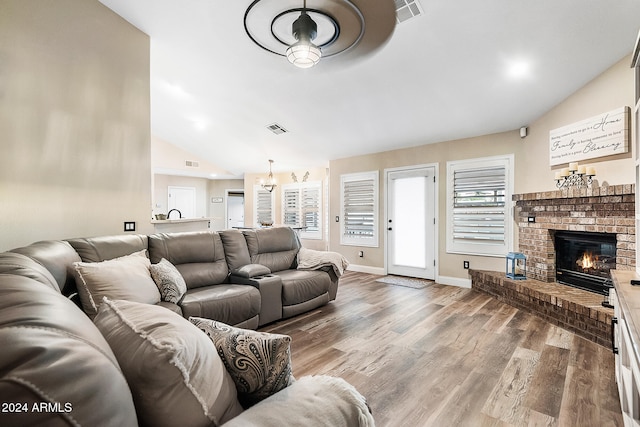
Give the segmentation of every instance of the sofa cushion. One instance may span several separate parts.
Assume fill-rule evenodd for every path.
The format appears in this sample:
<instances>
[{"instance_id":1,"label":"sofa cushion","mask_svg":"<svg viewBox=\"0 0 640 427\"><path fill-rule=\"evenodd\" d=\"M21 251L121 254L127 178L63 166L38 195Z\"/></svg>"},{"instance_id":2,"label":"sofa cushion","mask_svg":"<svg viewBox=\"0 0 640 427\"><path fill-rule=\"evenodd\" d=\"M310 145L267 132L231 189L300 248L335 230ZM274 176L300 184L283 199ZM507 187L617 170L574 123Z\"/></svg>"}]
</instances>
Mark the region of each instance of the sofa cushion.
<instances>
[{"instance_id":1,"label":"sofa cushion","mask_svg":"<svg viewBox=\"0 0 640 427\"><path fill-rule=\"evenodd\" d=\"M214 320L191 317L190 321L207 334L215 345L227 369L235 383L238 393L238 398L244 407L249 407L290 385L294 380L292 373L290 348L291 338L286 335L268 333L236 328Z\"/></svg>"},{"instance_id":2,"label":"sofa cushion","mask_svg":"<svg viewBox=\"0 0 640 427\"><path fill-rule=\"evenodd\" d=\"M282 302L283 306L288 306L302 303L313 299L324 294L328 294L331 283L330 277L325 271L307 270L285 270L276 273L282 280Z\"/></svg>"},{"instance_id":3,"label":"sofa cushion","mask_svg":"<svg viewBox=\"0 0 640 427\"><path fill-rule=\"evenodd\" d=\"M233 229L230 229L219 232L223 245L226 259L228 267L231 272L251 263L249 252L244 234L241 231Z\"/></svg>"},{"instance_id":4,"label":"sofa cushion","mask_svg":"<svg viewBox=\"0 0 640 427\"><path fill-rule=\"evenodd\" d=\"M273 272L290 269L296 267L296 258L300 245L299 241L295 232L290 227L276 227L264 229L248 230L243 230L249 251L251 263L266 265Z\"/></svg>"},{"instance_id":5,"label":"sofa cushion","mask_svg":"<svg viewBox=\"0 0 640 427\"><path fill-rule=\"evenodd\" d=\"M21 253L35 260L44 266L54 277L62 293L67 296L77 292L74 277L69 267L75 262L81 261L81 258L69 243L65 241L55 240L46 240L37 242L25 247L13 249L11 252Z\"/></svg>"},{"instance_id":6,"label":"sofa cushion","mask_svg":"<svg viewBox=\"0 0 640 427\"><path fill-rule=\"evenodd\" d=\"M133 426L138 424L131 392L114 354L100 332L86 315L72 302L53 289L26 277L0 274L0 344L0 403L27 403L30 413L0 413L0 424L10 426L42 425L47 426ZM34 405L47 405L60 410L40 412L31 411Z\"/></svg>"},{"instance_id":7,"label":"sofa cushion","mask_svg":"<svg viewBox=\"0 0 640 427\"><path fill-rule=\"evenodd\" d=\"M103 297L108 297L112 299L120 299L151 304L157 304L160 300L160 293L151 276L149 270L150 263L143 250L130 255L110 260L99 262L78 262L73 264L78 290L83 309L92 318L96 315L98 306Z\"/></svg>"},{"instance_id":8,"label":"sofa cushion","mask_svg":"<svg viewBox=\"0 0 640 427\"><path fill-rule=\"evenodd\" d=\"M228 269L221 239L218 233L210 231L199 231L197 232L171 233L162 233L149 236L149 256L152 263L157 263L164 257L176 267L183 277L188 289L193 289L227 282Z\"/></svg>"},{"instance_id":9,"label":"sofa cushion","mask_svg":"<svg viewBox=\"0 0 640 427\"><path fill-rule=\"evenodd\" d=\"M370 412L365 399L351 384L341 378L321 375L302 377L290 386L250 408L229 422L225 427L279 427L283 425L292 425L308 427L348 427L352 426L371 427L375 426L375 420ZM283 423L283 414L294 414L289 416L287 423ZM406 425L407 423L397 423L397 425Z\"/></svg>"},{"instance_id":10,"label":"sofa cushion","mask_svg":"<svg viewBox=\"0 0 640 427\"><path fill-rule=\"evenodd\" d=\"M96 324L113 350L131 388L140 424L152 426L199 426L220 425L243 411L236 397L236 389L213 344L199 329L185 319L161 307L126 301L112 301L105 298L95 319Z\"/></svg>"},{"instance_id":11,"label":"sofa cushion","mask_svg":"<svg viewBox=\"0 0 640 427\"><path fill-rule=\"evenodd\" d=\"M181 303L183 314L185 318L194 317L202 317L217 320L232 325L236 325L259 315L261 306L261 299L260 292L252 286L248 285L242 285L223 284L189 290L185 295Z\"/></svg>"},{"instance_id":12,"label":"sofa cushion","mask_svg":"<svg viewBox=\"0 0 640 427\"><path fill-rule=\"evenodd\" d=\"M48 286L56 291L61 292L56 280L46 268L36 261L27 256L18 253L6 252L4 253L0 253L0 274L9 274L27 277Z\"/></svg>"},{"instance_id":13,"label":"sofa cushion","mask_svg":"<svg viewBox=\"0 0 640 427\"><path fill-rule=\"evenodd\" d=\"M99 262L125 256L137 252L148 249L148 239L146 235L125 235L103 236L95 237L70 239L66 241L73 247L80 257L83 262Z\"/></svg>"},{"instance_id":14,"label":"sofa cushion","mask_svg":"<svg viewBox=\"0 0 640 427\"><path fill-rule=\"evenodd\" d=\"M151 275L160 292L162 301L170 302L176 304L182 299L187 290L186 284L182 276L175 266L165 259L163 257L157 264L153 264L149 267Z\"/></svg>"}]
</instances>

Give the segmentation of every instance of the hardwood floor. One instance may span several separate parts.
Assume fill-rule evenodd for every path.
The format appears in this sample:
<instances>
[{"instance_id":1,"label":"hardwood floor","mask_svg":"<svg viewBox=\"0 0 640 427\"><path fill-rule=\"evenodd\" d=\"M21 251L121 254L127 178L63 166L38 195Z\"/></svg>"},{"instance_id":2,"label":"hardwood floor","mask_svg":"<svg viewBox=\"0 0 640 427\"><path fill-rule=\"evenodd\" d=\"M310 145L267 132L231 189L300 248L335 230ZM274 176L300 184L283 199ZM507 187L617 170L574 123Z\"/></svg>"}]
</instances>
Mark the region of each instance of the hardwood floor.
<instances>
[{"instance_id":1,"label":"hardwood floor","mask_svg":"<svg viewBox=\"0 0 640 427\"><path fill-rule=\"evenodd\" d=\"M261 331L289 334L292 338L292 359L294 375L299 378L306 375L325 374L343 377L366 396L378 426L623 426L614 374L614 358L610 350L476 291L436 284L417 289L375 282L376 276L348 271L341 279L337 300L311 312L266 326Z\"/></svg>"}]
</instances>

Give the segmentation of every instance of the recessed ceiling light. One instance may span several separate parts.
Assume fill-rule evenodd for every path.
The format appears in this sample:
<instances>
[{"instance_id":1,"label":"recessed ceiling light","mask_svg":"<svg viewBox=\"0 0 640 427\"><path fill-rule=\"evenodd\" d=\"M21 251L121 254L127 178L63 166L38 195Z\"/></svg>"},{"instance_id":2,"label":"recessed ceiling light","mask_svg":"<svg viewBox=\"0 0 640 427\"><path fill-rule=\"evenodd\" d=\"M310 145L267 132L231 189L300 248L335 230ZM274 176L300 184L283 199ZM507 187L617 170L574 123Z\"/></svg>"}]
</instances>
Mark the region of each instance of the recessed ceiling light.
<instances>
[{"instance_id":1,"label":"recessed ceiling light","mask_svg":"<svg viewBox=\"0 0 640 427\"><path fill-rule=\"evenodd\" d=\"M522 60L517 60L519 61L514 61L507 65L507 75L511 78L516 79L520 79L529 76L530 72L530 62Z\"/></svg>"}]
</instances>

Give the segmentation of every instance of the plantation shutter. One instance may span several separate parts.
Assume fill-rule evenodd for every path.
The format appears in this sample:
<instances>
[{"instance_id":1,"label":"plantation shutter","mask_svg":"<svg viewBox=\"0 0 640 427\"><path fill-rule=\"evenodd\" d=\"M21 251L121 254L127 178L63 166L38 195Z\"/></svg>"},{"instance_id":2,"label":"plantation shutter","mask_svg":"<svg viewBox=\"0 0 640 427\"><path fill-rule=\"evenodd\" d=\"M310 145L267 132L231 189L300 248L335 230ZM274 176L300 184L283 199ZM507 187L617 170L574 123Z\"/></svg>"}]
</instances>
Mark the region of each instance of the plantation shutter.
<instances>
[{"instance_id":1,"label":"plantation shutter","mask_svg":"<svg viewBox=\"0 0 640 427\"><path fill-rule=\"evenodd\" d=\"M306 233L315 234L321 232L321 186L317 184L303 187L301 193L302 198L301 209L301 213L303 221L304 231Z\"/></svg>"},{"instance_id":2,"label":"plantation shutter","mask_svg":"<svg viewBox=\"0 0 640 427\"><path fill-rule=\"evenodd\" d=\"M273 224L272 193L263 189L256 189L256 223L258 224L269 223Z\"/></svg>"},{"instance_id":3,"label":"plantation shutter","mask_svg":"<svg viewBox=\"0 0 640 427\"><path fill-rule=\"evenodd\" d=\"M377 198L378 194L377 176L377 172L362 174L354 176L343 176L342 183L342 244L348 244L372 246L377 246Z\"/></svg>"},{"instance_id":4,"label":"plantation shutter","mask_svg":"<svg viewBox=\"0 0 640 427\"><path fill-rule=\"evenodd\" d=\"M284 217L283 222L284 224L292 227L296 227L301 224L300 211L300 194L298 188L290 188L286 189L283 189L283 213Z\"/></svg>"},{"instance_id":5,"label":"plantation shutter","mask_svg":"<svg viewBox=\"0 0 640 427\"><path fill-rule=\"evenodd\" d=\"M511 215L507 201L511 199L512 177L510 171L511 157L503 157L454 162L448 166L448 194L449 192L447 251L455 253L463 253L498 256L506 254L512 245L511 228Z\"/></svg>"},{"instance_id":6,"label":"plantation shutter","mask_svg":"<svg viewBox=\"0 0 640 427\"><path fill-rule=\"evenodd\" d=\"M292 227L301 227L299 234L301 238L312 239L322 239L322 234L321 221L322 217L321 202L321 198L322 182L308 182L310 183L290 184L282 187L283 209L283 224Z\"/></svg>"},{"instance_id":7,"label":"plantation shutter","mask_svg":"<svg viewBox=\"0 0 640 427\"><path fill-rule=\"evenodd\" d=\"M506 190L505 167L481 169L459 170L454 172L454 213L453 224L454 240L468 240L478 242L497 242L504 243L505 237L505 194Z\"/></svg>"}]
</instances>

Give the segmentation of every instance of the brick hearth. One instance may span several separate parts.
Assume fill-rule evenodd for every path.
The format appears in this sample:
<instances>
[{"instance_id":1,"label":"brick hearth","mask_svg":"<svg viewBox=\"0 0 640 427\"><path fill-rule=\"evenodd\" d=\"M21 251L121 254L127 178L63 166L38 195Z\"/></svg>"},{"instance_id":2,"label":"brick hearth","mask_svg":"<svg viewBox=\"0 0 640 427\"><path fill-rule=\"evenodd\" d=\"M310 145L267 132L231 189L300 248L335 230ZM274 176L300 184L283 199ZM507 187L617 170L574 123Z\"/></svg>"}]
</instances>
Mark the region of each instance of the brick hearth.
<instances>
[{"instance_id":1,"label":"brick hearth","mask_svg":"<svg viewBox=\"0 0 640 427\"><path fill-rule=\"evenodd\" d=\"M538 316L551 323L573 332L581 336L606 347L611 346L611 320L614 314L612 309L602 307L603 296L587 291L554 282L550 283L530 279L524 280L513 280L506 278L505 273L475 270L470 270L473 288L486 293L501 301Z\"/></svg>"},{"instance_id":2,"label":"brick hearth","mask_svg":"<svg viewBox=\"0 0 640 427\"><path fill-rule=\"evenodd\" d=\"M522 194L513 195L513 199L516 203L516 219L519 231L519 250L527 256L527 277L546 282L555 282L555 263L554 232L558 230L597 232L616 234L617 239L616 260L616 268L622 270L635 270L635 185L629 184L591 188L574 188L556 191ZM535 222L529 222L529 218L535 218Z\"/></svg>"}]
</instances>

